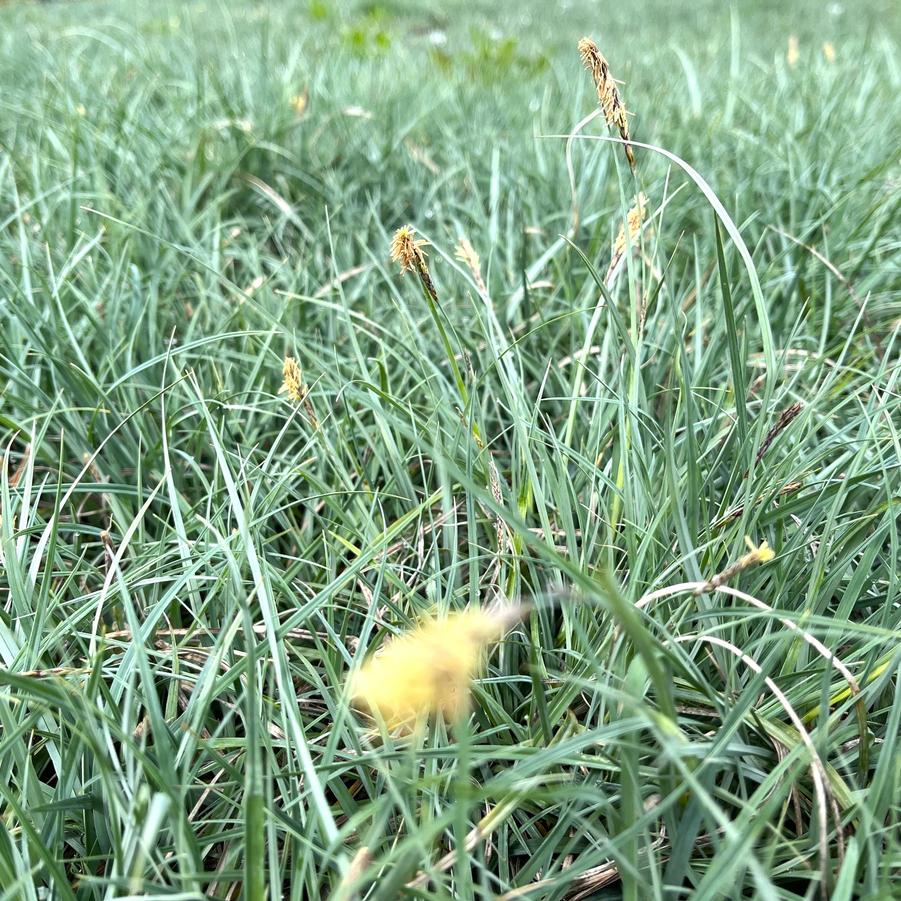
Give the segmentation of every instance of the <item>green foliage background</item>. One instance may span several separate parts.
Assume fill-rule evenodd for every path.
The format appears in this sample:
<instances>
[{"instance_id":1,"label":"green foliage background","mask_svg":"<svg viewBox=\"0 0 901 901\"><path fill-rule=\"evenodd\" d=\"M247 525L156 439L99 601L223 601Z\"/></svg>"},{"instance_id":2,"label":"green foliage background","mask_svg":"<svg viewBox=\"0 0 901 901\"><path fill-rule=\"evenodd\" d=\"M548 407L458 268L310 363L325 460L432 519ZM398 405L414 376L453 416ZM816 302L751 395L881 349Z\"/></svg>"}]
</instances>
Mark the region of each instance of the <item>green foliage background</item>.
<instances>
[{"instance_id":1,"label":"green foliage background","mask_svg":"<svg viewBox=\"0 0 901 901\"><path fill-rule=\"evenodd\" d=\"M420 898L889 898L899 863L899 343L901 24L891 2L461 2L241 2L8 4L0 10L0 548L0 898ZM500 599L534 600L537 610L499 645L477 686L468 731L435 724L413 739L380 738L346 703L344 680L365 655L427 613ZM573 139L569 183L566 136L597 104L574 44L593 33L621 81L635 138L676 155L640 150L637 185L615 143ZM471 403L464 406L438 331L412 276L401 278L386 259L391 232L409 220L431 241L428 258ZM767 607L726 592L676 593L634 607L649 592L709 578L744 554L744 536L771 543L777 560L739 574L732 584ZM603 284L615 237L639 186L654 217L616 279ZM278 392L285 353L301 361L319 426ZM464 235L480 255L487 296L453 252ZM804 408L758 460L767 433L793 403ZM789 35L798 37L798 64L786 62ZM711 187L707 197L681 160Z\"/></svg>"}]
</instances>

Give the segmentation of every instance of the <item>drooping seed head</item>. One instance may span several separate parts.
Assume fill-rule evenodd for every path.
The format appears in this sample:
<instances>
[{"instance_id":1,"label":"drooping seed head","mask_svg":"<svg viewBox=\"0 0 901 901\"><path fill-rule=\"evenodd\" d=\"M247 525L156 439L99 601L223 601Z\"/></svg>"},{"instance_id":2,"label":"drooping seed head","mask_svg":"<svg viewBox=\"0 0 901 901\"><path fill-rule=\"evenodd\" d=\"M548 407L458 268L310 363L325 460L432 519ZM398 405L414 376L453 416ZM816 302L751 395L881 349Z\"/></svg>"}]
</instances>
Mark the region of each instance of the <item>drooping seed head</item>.
<instances>
[{"instance_id":1,"label":"drooping seed head","mask_svg":"<svg viewBox=\"0 0 901 901\"><path fill-rule=\"evenodd\" d=\"M608 62L592 39L584 36L578 43L578 48L583 64L592 75L601 108L608 126L617 129L624 140L628 141L630 135L626 108L622 100L617 82L611 75ZM635 162L632 148L627 144L625 150L630 165L634 170Z\"/></svg>"}]
</instances>

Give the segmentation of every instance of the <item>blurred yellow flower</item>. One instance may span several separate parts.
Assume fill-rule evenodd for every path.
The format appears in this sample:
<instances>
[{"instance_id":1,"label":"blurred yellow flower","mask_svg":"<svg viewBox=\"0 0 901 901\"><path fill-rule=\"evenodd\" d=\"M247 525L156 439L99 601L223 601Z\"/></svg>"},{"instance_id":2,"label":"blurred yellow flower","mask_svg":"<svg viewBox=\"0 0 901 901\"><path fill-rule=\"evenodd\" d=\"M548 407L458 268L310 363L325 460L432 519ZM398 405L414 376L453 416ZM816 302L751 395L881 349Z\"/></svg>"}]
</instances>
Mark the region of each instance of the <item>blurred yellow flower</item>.
<instances>
[{"instance_id":1,"label":"blurred yellow flower","mask_svg":"<svg viewBox=\"0 0 901 901\"><path fill-rule=\"evenodd\" d=\"M831 64L836 61L836 50L834 44L831 42L827 41L823 43L822 51L823 49L823 55L827 63Z\"/></svg>"},{"instance_id":2,"label":"blurred yellow flower","mask_svg":"<svg viewBox=\"0 0 901 901\"><path fill-rule=\"evenodd\" d=\"M794 35L791 35L788 40L788 47L786 57L789 67L794 68L798 63L800 55L798 38Z\"/></svg>"},{"instance_id":3,"label":"blurred yellow flower","mask_svg":"<svg viewBox=\"0 0 901 901\"><path fill-rule=\"evenodd\" d=\"M393 638L379 651L368 659L350 680L350 695L382 719L389 728L410 728L433 712L450 720L454 720L468 712L471 682L483 664L487 646L501 636L511 620L511 611L519 618L519 607L508 610L471 609L444 617L426 619L408 633Z\"/></svg>"}]
</instances>

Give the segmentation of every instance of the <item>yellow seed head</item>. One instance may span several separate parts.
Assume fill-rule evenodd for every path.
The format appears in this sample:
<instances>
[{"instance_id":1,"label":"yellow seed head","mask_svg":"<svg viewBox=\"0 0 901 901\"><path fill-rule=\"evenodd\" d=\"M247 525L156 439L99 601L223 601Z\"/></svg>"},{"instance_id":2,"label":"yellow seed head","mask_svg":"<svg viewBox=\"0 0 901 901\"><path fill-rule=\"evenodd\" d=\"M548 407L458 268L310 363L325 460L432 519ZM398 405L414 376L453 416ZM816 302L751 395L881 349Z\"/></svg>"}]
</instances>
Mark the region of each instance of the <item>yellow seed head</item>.
<instances>
[{"instance_id":1,"label":"yellow seed head","mask_svg":"<svg viewBox=\"0 0 901 901\"><path fill-rule=\"evenodd\" d=\"M746 554L694 590L695 595L699 595L717 588L728 583L735 577L748 568L760 564L765 564L774 559L775 555L766 540L756 546L747 535L745 541L749 550Z\"/></svg>"},{"instance_id":2,"label":"yellow seed head","mask_svg":"<svg viewBox=\"0 0 901 901\"><path fill-rule=\"evenodd\" d=\"M455 250L455 258L467 265L470 270L474 272L480 270L480 259L478 254L466 236L460 238L457 246Z\"/></svg>"},{"instance_id":3,"label":"yellow seed head","mask_svg":"<svg viewBox=\"0 0 901 901\"><path fill-rule=\"evenodd\" d=\"M797 64L800 58L799 43L798 39L794 34L788 37L788 47L786 57L789 67L794 68Z\"/></svg>"},{"instance_id":4,"label":"yellow seed head","mask_svg":"<svg viewBox=\"0 0 901 901\"><path fill-rule=\"evenodd\" d=\"M431 714L439 714L451 721L468 712L471 681L482 667L487 646L501 636L509 620L502 612L470 609L440 618L429 618L406 634L392 638L379 652L369 658L351 679L350 693L353 698L382 718L388 727L408 729Z\"/></svg>"},{"instance_id":5,"label":"yellow seed head","mask_svg":"<svg viewBox=\"0 0 901 901\"><path fill-rule=\"evenodd\" d=\"M591 74L595 84L600 105L608 126L617 129L624 141L630 138L627 112L621 97L617 83L610 73L608 62L592 39L585 37L578 42L578 48L583 64ZM630 165L634 171L635 161L631 146L627 144L625 150Z\"/></svg>"},{"instance_id":6,"label":"yellow seed head","mask_svg":"<svg viewBox=\"0 0 901 901\"><path fill-rule=\"evenodd\" d=\"M596 86L599 101L608 125L620 129L628 128L625 109L622 103L617 83L610 74L608 62L594 41L587 37L581 39L578 44L578 49L583 63L591 73Z\"/></svg>"},{"instance_id":7,"label":"yellow seed head","mask_svg":"<svg viewBox=\"0 0 901 901\"><path fill-rule=\"evenodd\" d=\"M636 197L635 203L628 212L627 217L629 244L634 246L639 235L646 214L647 198L643 192ZM621 225L614 247L614 257L618 257L626 250L626 236L625 227Z\"/></svg>"},{"instance_id":8,"label":"yellow seed head","mask_svg":"<svg viewBox=\"0 0 901 901\"><path fill-rule=\"evenodd\" d=\"M422 249L428 242L414 238L414 229L409 224L398 229L395 233L392 241L390 254L392 261L400 265L402 274L409 271L422 272L426 267L426 254Z\"/></svg>"},{"instance_id":9,"label":"yellow seed head","mask_svg":"<svg viewBox=\"0 0 901 901\"><path fill-rule=\"evenodd\" d=\"M303 401L306 395L306 387L303 382L302 370L295 358L286 355L283 367L283 382L280 391L287 394L294 402L299 403Z\"/></svg>"},{"instance_id":10,"label":"yellow seed head","mask_svg":"<svg viewBox=\"0 0 901 901\"><path fill-rule=\"evenodd\" d=\"M479 293L483 298L487 298L488 291L481 272L479 256L469 240L464 236L460 238L455 251L455 257L466 265L469 269Z\"/></svg>"},{"instance_id":11,"label":"yellow seed head","mask_svg":"<svg viewBox=\"0 0 901 901\"><path fill-rule=\"evenodd\" d=\"M750 552L741 559L742 569L752 565L768 563L775 558L775 553L769 546L767 541L765 540L759 545L755 547L750 538L746 536L745 540Z\"/></svg>"}]
</instances>

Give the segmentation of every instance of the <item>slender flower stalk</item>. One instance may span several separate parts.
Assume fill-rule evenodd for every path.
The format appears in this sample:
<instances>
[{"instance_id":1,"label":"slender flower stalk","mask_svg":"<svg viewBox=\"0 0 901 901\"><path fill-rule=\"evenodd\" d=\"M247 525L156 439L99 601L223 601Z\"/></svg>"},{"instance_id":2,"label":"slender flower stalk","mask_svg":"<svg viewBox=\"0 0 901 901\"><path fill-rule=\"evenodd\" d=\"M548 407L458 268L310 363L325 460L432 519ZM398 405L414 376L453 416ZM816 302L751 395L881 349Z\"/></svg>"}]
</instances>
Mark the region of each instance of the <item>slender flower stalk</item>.
<instances>
[{"instance_id":1,"label":"slender flower stalk","mask_svg":"<svg viewBox=\"0 0 901 901\"><path fill-rule=\"evenodd\" d=\"M630 137L627 112L616 81L611 75L608 62L592 39L585 37L578 42L578 48L583 64L592 75L596 88L600 105L608 126L617 129L622 139L628 141ZM631 145L627 143L624 148L630 168L635 171L636 162Z\"/></svg>"},{"instance_id":2,"label":"slender flower stalk","mask_svg":"<svg viewBox=\"0 0 901 901\"><path fill-rule=\"evenodd\" d=\"M400 266L402 275L411 272L415 273L419 280L431 314L442 340L447 358L455 379L464 410L468 405L469 395L448 334L439 311L440 303L438 294L428 268L426 253L423 248L428 242L414 237L415 231L411 225L406 225L396 231L392 240L390 252L391 259Z\"/></svg>"}]
</instances>

